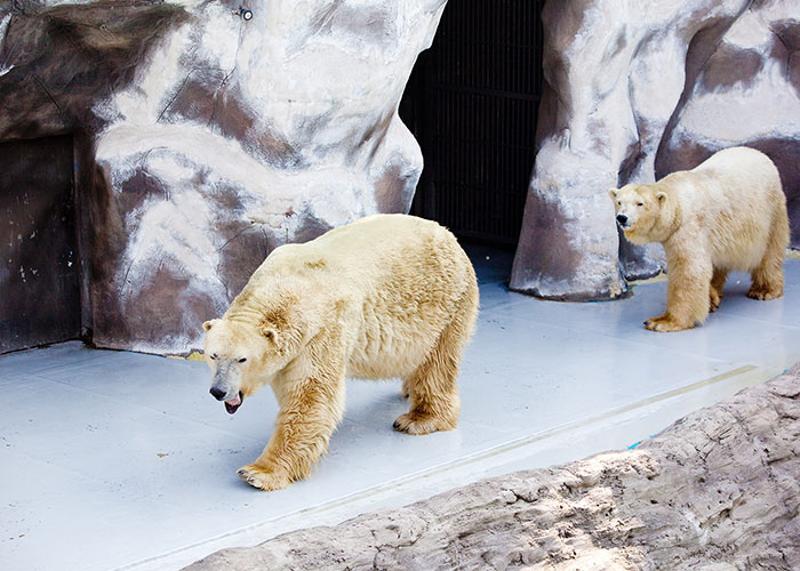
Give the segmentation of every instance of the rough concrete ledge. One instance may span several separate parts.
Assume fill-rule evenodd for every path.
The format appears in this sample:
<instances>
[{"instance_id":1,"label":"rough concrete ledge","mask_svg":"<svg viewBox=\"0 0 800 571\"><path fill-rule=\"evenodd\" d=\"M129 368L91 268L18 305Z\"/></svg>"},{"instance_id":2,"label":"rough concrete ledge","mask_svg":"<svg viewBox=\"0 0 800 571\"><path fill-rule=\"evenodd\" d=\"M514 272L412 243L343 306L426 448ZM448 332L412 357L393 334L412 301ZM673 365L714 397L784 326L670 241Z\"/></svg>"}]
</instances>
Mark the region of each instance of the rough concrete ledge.
<instances>
[{"instance_id":1,"label":"rough concrete ledge","mask_svg":"<svg viewBox=\"0 0 800 571\"><path fill-rule=\"evenodd\" d=\"M766 384L743 391L728 401L694 413L634 450L606 453L561 467L524 472L484 481L393 511L364 515L334 527L321 527L289 533L252 548L224 549L188 567L191 571L277 569L571 569L684 569L715 571L738 569L800 569L800 366Z\"/></svg>"}]
</instances>

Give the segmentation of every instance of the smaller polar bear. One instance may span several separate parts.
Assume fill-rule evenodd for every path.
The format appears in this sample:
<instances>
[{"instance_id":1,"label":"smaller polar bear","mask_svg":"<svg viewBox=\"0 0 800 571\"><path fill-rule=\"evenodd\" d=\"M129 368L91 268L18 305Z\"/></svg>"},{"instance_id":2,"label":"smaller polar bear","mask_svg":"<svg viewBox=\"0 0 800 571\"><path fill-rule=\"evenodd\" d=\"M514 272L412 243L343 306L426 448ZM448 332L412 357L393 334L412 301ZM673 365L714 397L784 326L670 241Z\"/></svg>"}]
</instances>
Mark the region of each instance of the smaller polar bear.
<instances>
[{"instance_id":1,"label":"smaller polar bear","mask_svg":"<svg viewBox=\"0 0 800 571\"><path fill-rule=\"evenodd\" d=\"M747 296L761 301L782 297L784 288L783 262L790 239L786 200L777 168L767 156L753 149L738 147L721 151L693 170L673 173L655 184L632 184L609 192L615 203L616 219L626 238L634 244L660 242L665 249L669 274L667 312L644 323L648 330L666 332L686 330L704 322L708 314L719 307L726 278L730 270L751 272L752 284Z\"/></svg>"},{"instance_id":2,"label":"smaller polar bear","mask_svg":"<svg viewBox=\"0 0 800 571\"><path fill-rule=\"evenodd\" d=\"M472 264L453 234L434 222L404 215L376 215L336 229L309 243L283 246L274 250L257 270L222 318L206 322L204 353L213 375L211 393L232 415L253 392L265 385L271 386L281 407L271 439L259 458L239 470L239 476L256 489L277 490L306 477L327 448L330 438L344 413L345 377L380 379L402 377L411 409L396 420L393 428L413 435L455 429L459 414L459 400L456 382L462 351L473 330L478 310L478 287Z\"/></svg>"}]
</instances>

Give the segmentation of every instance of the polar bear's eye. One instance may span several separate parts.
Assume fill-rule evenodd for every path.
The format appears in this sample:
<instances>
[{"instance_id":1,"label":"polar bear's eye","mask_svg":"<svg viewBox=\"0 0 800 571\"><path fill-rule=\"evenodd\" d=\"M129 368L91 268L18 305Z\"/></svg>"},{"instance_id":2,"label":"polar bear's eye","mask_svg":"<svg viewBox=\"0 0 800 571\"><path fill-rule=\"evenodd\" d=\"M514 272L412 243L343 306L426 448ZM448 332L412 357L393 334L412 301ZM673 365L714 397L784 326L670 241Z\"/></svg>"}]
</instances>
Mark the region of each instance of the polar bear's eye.
<instances>
[{"instance_id":1,"label":"polar bear's eye","mask_svg":"<svg viewBox=\"0 0 800 571\"><path fill-rule=\"evenodd\" d=\"M247 361L247 358L241 358L238 361L239 363L243 363Z\"/></svg>"},{"instance_id":2,"label":"polar bear's eye","mask_svg":"<svg viewBox=\"0 0 800 571\"><path fill-rule=\"evenodd\" d=\"M216 360L218 357L219 356L215 353L213 354L211 354L210 357L212 360Z\"/></svg>"},{"instance_id":3,"label":"polar bear's eye","mask_svg":"<svg viewBox=\"0 0 800 571\"><path fill-rule=\"evenodd\" d=\"M637 202L637 206L641 207L645 205L644 204L643 202L639 202L638 204Z\"/></svg>"},{"instance_id":4,"label":"polar bear's eye","mask_svg":"<svg viewBox=\"0 0 800 571\"><path fill-rule=\"evenodd\" d=\"M622 205L621 201L617 201L617 205L620 206Z\"/></svg>"}]
</instances>

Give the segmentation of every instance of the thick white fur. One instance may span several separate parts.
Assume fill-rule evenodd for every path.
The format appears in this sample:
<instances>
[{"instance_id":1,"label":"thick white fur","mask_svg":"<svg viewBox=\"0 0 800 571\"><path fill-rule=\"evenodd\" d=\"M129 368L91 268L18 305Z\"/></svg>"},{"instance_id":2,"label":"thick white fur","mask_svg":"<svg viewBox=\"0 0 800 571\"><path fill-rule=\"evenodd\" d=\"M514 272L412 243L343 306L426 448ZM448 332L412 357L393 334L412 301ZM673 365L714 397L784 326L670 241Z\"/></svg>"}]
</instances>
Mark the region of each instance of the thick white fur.
<instances>
[{"instance_id":1,"label":"thick white fur","mask_svg":"<svg viewBox=\"0 0 800 571\"><path fill-rule=\"evenodd\" d=\"M783 296L783 261L789 242L789 229L786 202L778 170L767 156L750 148L738 147L721 151L693 170L674 173L654 184L628 186L610 192L618 213L627 216L629 222L623 228L626 238L635 243L660 242L664 246L668 261L669 287L666 313L647 321L645 326L654 331L676 331L693 327L719 306L725 281L730 270L751 272L753 283L748 295L761 301Z\"/></svg>"},{"instance_id":2,"label":"thick white fur","mask_svg":"<svg viewBox=\"0 0 800 571\"><path fill-rule=\"evenodd\" d=\"M327 446L330 437L344 412L344 377L381 379L401 377L412 408L395 421L395 429L417 435L455 428L460 411L456 380L462 349L472 333L478 309L478 289L473 267L453 235L439 224L410 216L380 214L334 230L307 244L278 247L264 262L221 320L207 322L205 351L217 385L225 391L225 401L239 403L239 393L245 398L264 384L271 384L281 408L275 431L264 453L252 464L239 471L243 480L260 489L277 489L306 476Z\"/></svg>"}]
</instances>

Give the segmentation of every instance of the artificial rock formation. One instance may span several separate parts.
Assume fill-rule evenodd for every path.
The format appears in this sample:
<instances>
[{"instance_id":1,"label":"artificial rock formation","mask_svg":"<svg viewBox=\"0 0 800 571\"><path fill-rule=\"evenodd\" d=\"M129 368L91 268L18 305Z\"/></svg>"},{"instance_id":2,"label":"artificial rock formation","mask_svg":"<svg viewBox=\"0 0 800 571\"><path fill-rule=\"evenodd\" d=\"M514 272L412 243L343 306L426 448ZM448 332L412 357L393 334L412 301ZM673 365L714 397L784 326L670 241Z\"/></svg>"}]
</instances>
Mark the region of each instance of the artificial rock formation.
<instances>
[{"instance_id":1,"label":"artificial rock formation","mask_svg":"<svg viewBox=\"0 0 800 571\"><path fill-rule=\"evenodd\" d=\"M418 53L430 44L446 0L279 0L251 3L249 13L240 12L241 2L230 0L141 0L53 1L17 0L0 3L0 141L71 133L75 136L79 209L83 218L81 252L85 268L84 321L99 346L181 354L197 346L202 322L221 313L265 256L282 242L310 240L328 229L372 213L408 211L423 160L416 141L396 115L398 104Z\"/></svg>"},{"instance_id":2,"label":"artificial rock formation","mask_svg":"<svg viewBox=\"0 0 800 571\"><path fill-rule=\"evenodd\" d=\"M397 106L418 53L431 43L446 0L281 0L253 3L244 14L239 0L0 0L0 142L68 134L74 137L83 330L100 346L182 354L197 346L201 321L221 312L267 253L285 241L302 241L369 213L407 211L422 167L420 149L397 115ZM674 170L693 167L719 148L746 143L764 150L778 163L790 203L795 245L800 246L800 24L795 0L664 0L656 3L609 0L548 0L543 8L545 91L539 115L539 148L511 282L514 289L553 299L608 299L624 294L627 279L652 275L664 268L661 250L620 244L606 190L633 181L651 181Z\"/></svg>"},{"instance_id":3,"label":"artificial rock formation","mask_svg":"<svg viewBox=\"0 0 800 571\"><path fill-rule=\"evenodd\" d=\"M425 569L514 569L571 570L580 569L722 571L738 569L792 570L800 568L800 368L767 384L744 391L729 401L692 414L635 450L605 454L557 468L515 474L471 485L398 510L362 516L335 527L314 528L287 534L253 548L223 550L187 568L191 571L282 569Z\"/></svg>"},{"instance_id":4,"label":"artificial rock formation","mask_svg":"<svg viewBox=\"0 0 800 571\"><path fill-rule=\"evenodd\" d=\"M720 148L748 144L768 153L780 168L794 223L794 245L800 246L800 16L796 0L670 0L654 3L607 0L548 1L543 10L545 90L539 116L539 148L511 282L511 288L551 299L606 299L620 296L627 290L626 279L651 276L663 269L663 254L658 246L638 248L619 240L607 191L630 182L651 182L676 170L691 169Z\"/></svg>"}]
</instances>

